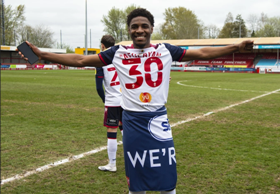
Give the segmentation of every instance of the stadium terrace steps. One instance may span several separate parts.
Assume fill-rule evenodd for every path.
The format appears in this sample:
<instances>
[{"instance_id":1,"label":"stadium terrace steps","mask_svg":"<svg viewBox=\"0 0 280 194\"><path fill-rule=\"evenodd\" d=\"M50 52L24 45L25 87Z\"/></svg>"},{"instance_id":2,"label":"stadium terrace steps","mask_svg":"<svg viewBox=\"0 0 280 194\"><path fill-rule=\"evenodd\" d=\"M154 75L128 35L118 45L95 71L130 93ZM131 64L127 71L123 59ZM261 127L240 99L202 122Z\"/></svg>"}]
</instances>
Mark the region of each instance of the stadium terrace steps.
<instances>
[{"instance_id":1,"label":"stadium terrace steps","mask_svg":"<svg viewBox=\"0 0 280 194\"><path fill-rule=\"evenodd\" d=\"M260 59L256 66L257 67L266 67L277 66L277 59Z\"/></svg>"}]
</instances>

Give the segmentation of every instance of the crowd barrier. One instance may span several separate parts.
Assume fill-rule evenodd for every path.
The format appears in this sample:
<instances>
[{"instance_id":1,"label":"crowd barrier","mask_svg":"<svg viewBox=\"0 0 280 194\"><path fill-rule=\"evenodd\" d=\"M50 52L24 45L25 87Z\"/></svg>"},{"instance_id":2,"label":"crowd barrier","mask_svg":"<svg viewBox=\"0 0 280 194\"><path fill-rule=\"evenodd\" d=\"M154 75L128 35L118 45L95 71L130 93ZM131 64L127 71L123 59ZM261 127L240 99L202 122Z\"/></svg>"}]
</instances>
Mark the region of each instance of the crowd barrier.
<instances>
[{"instance_id":1,"label":"crowd barrier","mask_svg":"<svg viewBox=\"0 0 280 194\"><path fill-rule=\"evenodd\" d=\"M255 73L256 71L256 69L254 68L228 68L208 67L201 67L194 66L190 67L171 67L171 71L176 71L193 72L232 72L249 73Z\"/></svg>"}]
</instances>

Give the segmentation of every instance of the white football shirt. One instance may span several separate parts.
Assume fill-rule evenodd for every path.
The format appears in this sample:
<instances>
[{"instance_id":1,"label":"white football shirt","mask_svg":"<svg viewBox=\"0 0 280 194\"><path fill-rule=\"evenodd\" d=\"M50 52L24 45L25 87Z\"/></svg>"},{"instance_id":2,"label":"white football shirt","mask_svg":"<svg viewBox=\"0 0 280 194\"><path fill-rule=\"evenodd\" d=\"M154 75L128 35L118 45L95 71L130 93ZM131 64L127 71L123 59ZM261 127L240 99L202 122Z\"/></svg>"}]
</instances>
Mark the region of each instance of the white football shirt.
<instances>
[{"instance_id":1,"label":"white football shirt","mask_svg":"<svg viewBox=\"0 0 280 194\"><path fill-rule=\"evenodd\" d=\"M114 46L107 50L99 54L99 57L105 65L113 64L117 71L122 89L122 98L121 105L124 110L140 112L147 111L154 111L160 108L166 104L168 95L170 71L172 61L181 61L186 51L186 50L176 46L164 43L164 44L151 45L151 47L143 49L136 49L131 46Z\"/></svg>"},{"instance_id":2,"label":"white football shirt","mask_svg":"<svg viewBox=\"0 0 280 194\"><path fill-rule=\"evenodd\" d=\"M103 71L104 77L103 82L105 90L105 106L120 106L121 102L122 96L121 90L120 83L116 69L112 64L108 65L103 67Z\"/></svg>"}]
</instances>

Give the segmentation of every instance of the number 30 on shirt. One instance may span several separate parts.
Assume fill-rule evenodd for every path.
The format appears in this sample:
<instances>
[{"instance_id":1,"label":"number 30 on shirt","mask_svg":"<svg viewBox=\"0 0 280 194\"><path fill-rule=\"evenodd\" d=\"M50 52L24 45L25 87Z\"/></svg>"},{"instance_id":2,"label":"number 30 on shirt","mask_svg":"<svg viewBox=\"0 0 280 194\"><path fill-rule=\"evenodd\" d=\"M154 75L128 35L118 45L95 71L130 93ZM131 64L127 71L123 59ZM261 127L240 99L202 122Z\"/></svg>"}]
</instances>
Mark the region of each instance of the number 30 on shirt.
<instances>
[{"instance_id":1,"label":"number 30 on shirt","mask_svg":"<svg viewBox=\"0 0 280 194\"><path fill-rule=\"evenodd\" d=\"M150 57L145 61L144 66L145 75L143 77L142 73L136 68L141 64L141 58L127 59L122 60L122 63L125 65L132 65L129 70L129 75L132 76L136 76L136 82L134 83L126 83L125 86L128 89L136 89L140 87L143 83L145 77L145 82L151 87L158 87L162 82L162 74L161 70L163 70L163 64L160 58L156 57ZM155 62L159 71L157 73L157 79L156 81L152 81L151 74L148 72L151 72L151 64Z\"/></svg>"}]
</instances>

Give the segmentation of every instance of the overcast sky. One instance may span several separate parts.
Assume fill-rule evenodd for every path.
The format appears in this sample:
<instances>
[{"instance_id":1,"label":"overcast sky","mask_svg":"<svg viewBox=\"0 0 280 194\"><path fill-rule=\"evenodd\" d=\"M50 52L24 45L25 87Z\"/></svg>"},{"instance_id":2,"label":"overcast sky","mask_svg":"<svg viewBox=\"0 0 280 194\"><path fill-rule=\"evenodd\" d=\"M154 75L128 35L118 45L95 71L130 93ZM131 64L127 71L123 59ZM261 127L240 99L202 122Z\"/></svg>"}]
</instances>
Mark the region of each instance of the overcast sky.
<instances>
[{"instance_id":1,"label":"overcast sky","mask_svg":"<svg viewBox=\"0 0 280 194\"><path fill-rule=\"evenodd\" d=\"M256 14L259 16L262 12L268 15L268 17L280 16L280 0L138 0L87 0L88 39L88 47L90 47L90 37L89 33L91 28L91 48L99 48L100 38L106 33L103 31L104 27L101 21L103 15L107 15L109 10L114 7L120 9L124 9L132 4L145 8L153 14L155 19L155 27L164 22L164 18L163 14L165 9L177 7L181 6L193 11L197 16L199 20L203 21L204 25L214 24L221 29L228 13L231 12L235 18L240 13L245 22L250 14ZM84 47L85 27L85 0L9 0L4 0L4 5L12 5L14 8L21 4L25 4L25 13L26 19L25 23L34 27L37 25L44 25L54 32L54 38L56 42L60 42L60 31L62 31L62 42L72 47L73 49L77 47Z\"/></svg>"}]
</instances>

